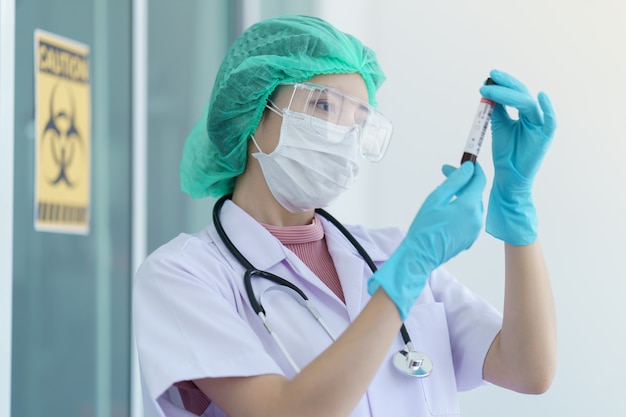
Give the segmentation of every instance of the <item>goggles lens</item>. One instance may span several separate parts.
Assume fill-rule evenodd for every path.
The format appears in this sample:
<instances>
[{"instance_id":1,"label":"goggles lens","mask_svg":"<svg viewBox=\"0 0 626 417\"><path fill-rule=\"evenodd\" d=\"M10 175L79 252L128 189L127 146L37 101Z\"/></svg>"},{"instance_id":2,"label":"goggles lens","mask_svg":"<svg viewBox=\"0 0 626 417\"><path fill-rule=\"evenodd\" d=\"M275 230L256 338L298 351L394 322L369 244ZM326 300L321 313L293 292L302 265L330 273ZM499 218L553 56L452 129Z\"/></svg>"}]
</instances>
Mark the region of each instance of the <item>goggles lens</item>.
<instances>
[{"instance_id":1,"label":"goggles lens","mask_svg":"<svg viewBox=\"0 0 626 417\"><path fill-rule=\"evenodd\" d=\"M383 114L367 103L334 88L310 83L282 84L293 89L287 109L293 112L300 113L340 126L353 127L357 134L361 154L364 159L373 162L379 162L384 156L389 144L392 133L392 124ZM320 128L315 123L311 123L311 128L316 131Z\"/></svg>"}]
</instances>

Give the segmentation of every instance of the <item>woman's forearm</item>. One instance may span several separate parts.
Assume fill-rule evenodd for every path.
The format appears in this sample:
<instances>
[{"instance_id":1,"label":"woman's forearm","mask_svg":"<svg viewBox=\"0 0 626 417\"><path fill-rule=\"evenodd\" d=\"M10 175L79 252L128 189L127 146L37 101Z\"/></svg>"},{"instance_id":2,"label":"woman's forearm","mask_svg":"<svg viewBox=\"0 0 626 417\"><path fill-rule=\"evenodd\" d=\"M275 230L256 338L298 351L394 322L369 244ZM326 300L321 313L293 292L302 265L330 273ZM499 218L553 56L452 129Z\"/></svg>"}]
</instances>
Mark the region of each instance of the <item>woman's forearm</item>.
<instances>
[{"instance_id":1,"label":"woman's forearm","mask_svg":"<svg viewBox=\"0 0 626 417\"><path fill-rule=\"evenodd\" d=\"M398 335L401 323L397 308L384 291L379 288L368 305L337 341L298 374L289 388L293 395L288 395L289 398L295 398L299 392L308 392L306 398L312 403L307 406L319 407L323 404L328 410L319 410L317 415L349 415L365 392L386 356L392 342ZM338 414L334 414L332 410L343 410Z\"/></svg>"},{"instance_id":2,"label":"woman's forearm","mask_svg":"<svg viewBox=\"0 0 626 417\"><path fill-rule=\"evenodd\" d=\"M526 393L542 393L548 389L554 377L557 362L556 323L553 297L548 273L539 242L524 246L516 246L505 244L505 292L502 330L496 338L487 356L484 368L484 378L495 384Z\"/></svg>"},{"instance_id":3,"label":"woman's forearm","mask_svg":"<svg viewBox=\"0 0 626 417\"><path fill-rule=\"evenodd\" d=\"M279 375L263 375L251 377L223 378L208 378L195 381L201 390L229 415L235 417L252 415L257 416L285 417L332 416L348 416L362 397L377 372L401 326L401 318L396 306L383 290L379 289L359 315L340 337L291 380Z\"/></svg>"}]
</instances>

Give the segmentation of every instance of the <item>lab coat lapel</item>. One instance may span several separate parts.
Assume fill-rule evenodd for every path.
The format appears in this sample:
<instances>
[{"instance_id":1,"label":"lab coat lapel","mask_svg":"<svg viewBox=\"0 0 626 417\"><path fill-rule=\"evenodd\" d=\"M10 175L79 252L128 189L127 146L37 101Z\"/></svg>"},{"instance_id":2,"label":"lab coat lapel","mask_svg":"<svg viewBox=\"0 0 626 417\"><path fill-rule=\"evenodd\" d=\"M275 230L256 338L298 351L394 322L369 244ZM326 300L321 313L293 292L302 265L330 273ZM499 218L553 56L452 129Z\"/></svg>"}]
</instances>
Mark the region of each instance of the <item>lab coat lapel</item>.
<instances>
[{"instance_id":1,"label":"lab coat lapel","mask_svg":"<svg viewBox=\"0 0 626 417\"><path fill-rule=\"evenodd\" d=\"M286 256L285 249L276 238L275 238L260 224L253 218L231 201L227 200L224 204L219 215L223 228L236 249L256 268L260 270L267 270L276 264L282 261ZM232 254L212 227L209 232L216 244L227 259L231 260L231 264L235 269L242 267Z\"/></svg>"},{"instance_id":2,"label":"lab coat lapel","mask_svg":"<svg viewBox=\"0 0 626 417\"><path fill-rule=\"evenodd\" d=\"M350 320L354 320L361 310L365 302L364 298L367 297L364 286L367 277L371 276L371 272L357 251L343 235L339 230L326 220L322 219L324 227L327 244L341 283L346 305Z\"/></svg>"},{"instance_id":3,"label":"lab coat lapel","mask_svg":"<svg viewBox=\"0 0 626 417\"><path fill-rule=\"evenodd\" d=\"M335 293L316 275L311 270L296 254L288 250L285 250L289 253L287 257L291 266L300 277L304 278L306 285L314 286L316 290L324 294L338 304L343 305L343 303Z\"/></svg>"}]
</instances>

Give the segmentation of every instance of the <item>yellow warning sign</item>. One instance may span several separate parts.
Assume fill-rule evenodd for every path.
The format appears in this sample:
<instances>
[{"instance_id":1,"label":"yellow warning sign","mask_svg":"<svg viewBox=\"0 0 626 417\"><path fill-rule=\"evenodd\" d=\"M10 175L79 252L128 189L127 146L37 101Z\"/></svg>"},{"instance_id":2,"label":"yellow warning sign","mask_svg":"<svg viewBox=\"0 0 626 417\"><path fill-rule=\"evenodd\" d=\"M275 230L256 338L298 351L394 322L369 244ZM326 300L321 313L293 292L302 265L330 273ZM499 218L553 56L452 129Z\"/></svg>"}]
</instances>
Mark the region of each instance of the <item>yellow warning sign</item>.
<instances>
[{"instance_id":1,"label":"yellow warning sign","mask_svg":"<svg viewBox=\"0 0 626 417\"><path fill-rule=\"evenodd\" d=\"M89 46L47 32L35 30L35 131L36 147L35 182L35 217L34 222L36 230L85 234L89 234L91 151L91 98L89 56Z\"/></svg>"}]
</instances>

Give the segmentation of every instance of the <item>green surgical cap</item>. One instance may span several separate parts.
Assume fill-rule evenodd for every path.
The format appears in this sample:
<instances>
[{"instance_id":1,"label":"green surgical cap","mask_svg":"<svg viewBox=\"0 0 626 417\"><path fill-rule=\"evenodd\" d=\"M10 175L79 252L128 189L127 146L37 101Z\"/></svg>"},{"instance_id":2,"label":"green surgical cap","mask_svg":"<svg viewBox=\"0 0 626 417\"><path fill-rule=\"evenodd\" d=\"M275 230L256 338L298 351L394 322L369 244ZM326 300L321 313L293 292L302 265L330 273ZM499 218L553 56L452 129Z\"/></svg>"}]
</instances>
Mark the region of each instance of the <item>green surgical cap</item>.
<instances>
[{"instance_id":1,"label":"green surgical cap","mask_svg":"<svg viewBox=\"0 0 626 417\"><path fill-rule=\"evenodd\" d=\"M211 196L218 197L233 191L235 178L245 170L247 154L247 142L259 124L268 98L279 83L302 82L320 74L343 73L360 73L367 86L370 104L375 105L375 93L385 79L374 52L354 37L340 31L324 20L308 16L286 15L265 20L251 26L233 43L226 55L218 72L210 100L201 117L192 130L185 143L180 169L182 190L195 198Z\"/></svg>"}]
</instances>

